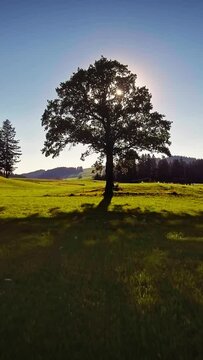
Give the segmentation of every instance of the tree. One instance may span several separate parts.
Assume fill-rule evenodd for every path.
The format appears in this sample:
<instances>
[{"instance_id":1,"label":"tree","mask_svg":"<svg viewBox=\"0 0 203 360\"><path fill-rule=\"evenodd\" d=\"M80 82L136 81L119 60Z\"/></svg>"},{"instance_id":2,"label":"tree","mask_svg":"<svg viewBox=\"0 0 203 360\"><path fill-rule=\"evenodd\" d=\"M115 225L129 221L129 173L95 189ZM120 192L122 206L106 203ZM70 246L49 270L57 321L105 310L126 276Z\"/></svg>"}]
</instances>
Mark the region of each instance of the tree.
<instances>
[{"instance_id":1,"label":"tree","mask_svg":"<svg viewBox=\"0 0 203 360\"><path fill-rule=\"evenodd\" d=\"M157 170L157 180L163 182L169 182L170 180L170 165L166 159L164 158L160 160L159 159Z\"/></svg>"},{"instance_id":2,"label":"tree","mask_svg":"<svg viewBox=\"0 0 203 360\"><path fill-rule=\"evenodd\" d=\"M125 155L124 159L121 155L117 161L115 165L115 172L114 170L115 177L117 181L126 182L135 181L137 174L137 163L136 165L137 157L137 153L132 150L129 150Z\"/></svg>"},{"instance_id":3,"label":"tree","mask_svg":"<svg viewBox=\"0 0 203 360\"><path fill-rule=\"evenodd\" d=\"M179 183L184 182L182 183L186 182L185 169L185 165L183 160L181 159L176 159L172 162L171 167L171 177L173 182L177 182Z\"/></svg>"},{"instance_id":4,"label":"tree","mask_svg":"<svg viewBox=\"0 0 203 360\"><path fill-rule=\"evenodd\" d=\"M3 145L2 132L0 128L0 176L2 175L3 163Z\"/></svg>"},{"instance_id":5,"label":"tree","mask_svg":"<svg viewBox=\"0 0 203 360\"><path fill-rule=\"evenodd\" d=\"M153 107L151 103L151 95L146 87L138 87L136 84L136 75L130 72L127 65L123 65L118 62L102 57L86 70L78 68L77 72L73 74L69 80L60 84L56 91L58 96L54 101L49 101L42 117L42 126L44 126L46 133L46 138L42 152L47 156L52 155L52 157L58 156L60 152L67 144L74 145L80 143L84 145L88 145L88 150L81 156L83 158L93 152L100 154L101 158L106 158L106 176L105 199L113 196L113 162L115 157L123 156L130 150L137 152L144 150L159 152L169 155L170 153L167 145L170 145L169 137L169 133L171 122L164 119L164 115L152 111Z\"/></svg>"},{"instance_id":6,"label":"tree","mask_svg":"<svg viewBox=\"0 0 203 360\"><path fill-rule=\"evenodd\" d=\"M141 181L152 181L152 176L155 171L154 170L152 167L153 164L154 166L154 162L152 165L152 159L150 155L148 154L143 154L140 158L138 164L138 179Z\"/></svg>"},{"instance_id":7,"label":"tree","mask_svg":"<svg viewBox=\"0 0 203 360\"><path fill-rule=\"evenodd\" d=\"M14 166L19 160L20 154L21 156L20 146L18 145L19 141L15 139L16 133L15 129L11 124L10 120L5 120L3 123L2 127L0 130L0 169L3 173L6 178L8 178L15 168Z\"/></svg>"}]
</instances>

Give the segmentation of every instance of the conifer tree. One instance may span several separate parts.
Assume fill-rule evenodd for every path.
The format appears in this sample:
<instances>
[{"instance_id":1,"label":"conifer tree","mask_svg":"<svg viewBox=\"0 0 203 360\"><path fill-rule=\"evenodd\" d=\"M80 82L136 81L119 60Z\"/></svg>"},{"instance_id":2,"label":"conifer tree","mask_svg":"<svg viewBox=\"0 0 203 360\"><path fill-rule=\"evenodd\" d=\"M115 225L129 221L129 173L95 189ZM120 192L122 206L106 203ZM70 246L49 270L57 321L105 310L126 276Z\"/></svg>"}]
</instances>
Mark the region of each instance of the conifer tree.
<instances>
[{"instance_id":1,"label":"conifer tree","mask_svg":"<svg viewBox=\"0 0 203 360\"><path fill-rule=\"evenodd\" d=\"M20 146L18 145L20 141L15 139L16 133L15 128L14 128L9 120L5 120L3 123L2 127L0 130L0 170L7 179L10 175L11 175L15 168L15 164L20 161L19 158L21 154Z\"/></svg>"}]
</instances>

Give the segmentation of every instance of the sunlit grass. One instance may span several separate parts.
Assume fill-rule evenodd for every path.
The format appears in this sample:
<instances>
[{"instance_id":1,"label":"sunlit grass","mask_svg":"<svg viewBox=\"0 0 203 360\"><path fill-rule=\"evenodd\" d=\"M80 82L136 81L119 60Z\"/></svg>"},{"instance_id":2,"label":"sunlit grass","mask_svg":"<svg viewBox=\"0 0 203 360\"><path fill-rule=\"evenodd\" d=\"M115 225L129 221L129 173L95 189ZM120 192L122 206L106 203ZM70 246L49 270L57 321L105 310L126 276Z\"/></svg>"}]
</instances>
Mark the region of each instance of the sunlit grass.
<instances>
[{"instance_id":1,"label":"sunlit grass","mask_svg":"<svg viewBox=\"0 0 203 360\"><path fill-rule=\"evenodd\" d=\"M87 180L47 181L7 180L0 178L0 359L63 359L117 359L178 359L186 360L203 358L202 338L203 304L203 186L199 185L190 186L167 184L120 184L107 213L96 208L102 198L104 183Z\"/></svg>"},{"instance_id":2,"label":"sunlit grass","mask_svg":"<svg viewBox=\"0 0 203 360\"><path fill-rule=\"evenodd\" d=\"M96 206L102 198L104 187L104 182L99 181L83 180L52 181L40 180L17 180L0 178L0 196L1 204L0 213L1 217L16 217L29 216L29 214L37 213L44 216L50 216L52 209L56 209L67 212L77 210L81 210L81 206L86 203ZM199 211L203 211L203 186L199 185L190 186L167 184L121 184L118 191L116 191L109 210L111 210L116 206L128 209L140 208L143 212L144 210L153 211L161 211L165 210L170 212L181 213L186 212L191 214Z\"/></svg>"}]
</instances>

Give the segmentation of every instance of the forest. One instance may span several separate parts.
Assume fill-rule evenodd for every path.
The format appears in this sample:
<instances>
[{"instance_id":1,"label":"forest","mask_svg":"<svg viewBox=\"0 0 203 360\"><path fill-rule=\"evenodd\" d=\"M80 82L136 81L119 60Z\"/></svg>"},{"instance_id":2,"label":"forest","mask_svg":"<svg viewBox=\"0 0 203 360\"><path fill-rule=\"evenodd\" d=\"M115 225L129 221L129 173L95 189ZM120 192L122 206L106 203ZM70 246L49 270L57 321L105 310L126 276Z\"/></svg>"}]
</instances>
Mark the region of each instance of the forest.
<instances>
[{"instance_id":1,"label":"forest","mask_svg":"<svg viewBox=\"0 0 203 360\"><path fill-rule=\"evenodd\" d=\"M120 182L154 182L175 183L186 184L199 183L203 183L203 159L199 159L183 157L179 156L173 156L165 158L158 158L153 155L149 154L143 154L137 159L132 152L129 156L124 159L119 159L116 163L114 169L114 177L115 181ZM101 164L95 163L94 179L100 180L105 180L105 173L103 168Z\"/></svg>"}]
</instances>

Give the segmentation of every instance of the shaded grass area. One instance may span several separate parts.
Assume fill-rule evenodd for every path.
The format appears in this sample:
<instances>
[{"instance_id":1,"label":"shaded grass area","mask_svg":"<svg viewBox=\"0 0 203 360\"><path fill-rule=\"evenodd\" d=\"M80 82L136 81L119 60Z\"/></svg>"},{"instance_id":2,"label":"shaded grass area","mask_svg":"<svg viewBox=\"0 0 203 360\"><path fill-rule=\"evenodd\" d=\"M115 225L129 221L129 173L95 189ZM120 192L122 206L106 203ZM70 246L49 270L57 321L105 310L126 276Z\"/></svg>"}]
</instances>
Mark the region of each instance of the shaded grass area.
<instances>
[{"instance_id":1,"label":"shaded grass area","mask_svg":"<svg viewBox=\"0 0 203 360\"><path fill-rule=\"evenodd\" d=\"M26 217L0 219L0 335L0 358L4 360L9 359L102 359L203 359L203 339L203 214L200 210L196 215L182 214L175 214L166 210L158 212L139 208L128 209L121 203L114 203L109 213L88 202L78 211L62 212L59 206L49 208L49 218L35 212Z\"/></svg>"}]
</instances>

